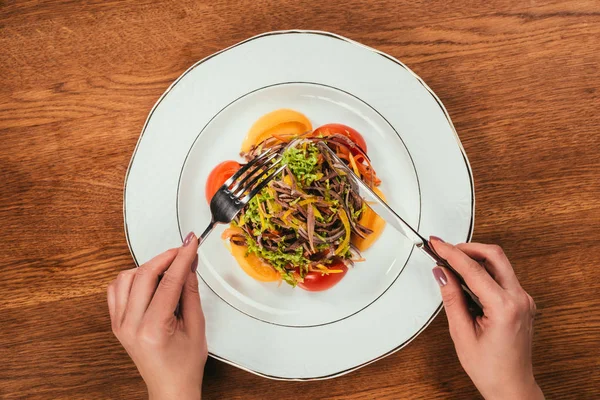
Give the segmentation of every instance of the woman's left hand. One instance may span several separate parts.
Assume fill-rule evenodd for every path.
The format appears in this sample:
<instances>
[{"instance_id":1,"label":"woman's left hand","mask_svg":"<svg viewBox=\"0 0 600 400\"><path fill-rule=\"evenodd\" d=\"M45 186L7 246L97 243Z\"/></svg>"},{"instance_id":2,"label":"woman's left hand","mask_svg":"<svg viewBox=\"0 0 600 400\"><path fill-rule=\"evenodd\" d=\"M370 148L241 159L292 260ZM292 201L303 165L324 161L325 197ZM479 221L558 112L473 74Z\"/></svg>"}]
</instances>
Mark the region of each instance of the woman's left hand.
<instances>
[{"instance_id":1,"label":"woman's left hand","mask_svg":"<svg viewBox=\"0 0 600 400\"><path fill-rule=\"evenodd\" d=\"M122 271L108 287L108 303L113 331L136 365L148 388L150 399L200 399L201 389L204 366L207 358L207 347L205 335L205 321L200 302L196 272L198 240L194 234L190 233L180 248L168 250L138 268Z\"/></svg>"}]
</instances>

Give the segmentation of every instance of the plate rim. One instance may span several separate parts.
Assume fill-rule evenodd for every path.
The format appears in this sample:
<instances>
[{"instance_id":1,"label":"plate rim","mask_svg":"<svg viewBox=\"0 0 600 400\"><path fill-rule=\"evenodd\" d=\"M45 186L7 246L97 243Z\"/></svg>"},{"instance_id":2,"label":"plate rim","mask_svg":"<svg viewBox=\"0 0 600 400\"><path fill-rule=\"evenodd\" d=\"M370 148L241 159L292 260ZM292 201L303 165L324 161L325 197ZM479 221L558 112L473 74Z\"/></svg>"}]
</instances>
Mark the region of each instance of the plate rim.
<instances>
[{"instance_id":1,"label":"plate rim","mask_svg":"<svg viewBox=\"0 0 600 400\"><path fill-rule=\"evenodd\" d=\"M128 229L126 208L127 184L135 156L150 120L157 107L175 86L181 80L192 70L206 61L231 49L254 40L273 35L300 34L308 34L325 36L343 41L360 47L375 53L385 58L403 68L420 83L433 98L441 109L448 122L467 168L471 190L471 221L466 241L471 241L473 234L475 222L475 189L473 173L469 160L448 111L433 90L413 71L398 59L384 52L341 35L326 31L318 30L292 29L288 30L279 30L264 32L248 38L234 44L209 55L194 63L169 85L152 107L145 121L129 162L123 184L123 209L124 231L128 248L136 267L139 267L139 263L132 249ZM438 307L415 334L391 350L375 358L345 370L324 376L300 378L279 377L258 372L240 365L225 358L209 352L210 356L216 359L258 376L274 380L291 381L306 381L330 379L347 374L380 360L400 350L409 344L430 325L440 312L443 307L441 301Z\"/></svg>"}]
</instances>

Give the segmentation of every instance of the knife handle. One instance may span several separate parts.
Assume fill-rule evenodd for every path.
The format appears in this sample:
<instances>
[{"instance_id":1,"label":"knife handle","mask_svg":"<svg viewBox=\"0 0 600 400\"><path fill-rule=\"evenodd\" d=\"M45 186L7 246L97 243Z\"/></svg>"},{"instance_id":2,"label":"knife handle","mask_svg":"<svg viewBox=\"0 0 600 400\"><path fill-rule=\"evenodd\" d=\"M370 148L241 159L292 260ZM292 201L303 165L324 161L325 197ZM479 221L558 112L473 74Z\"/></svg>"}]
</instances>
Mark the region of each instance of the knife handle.
<instances>
[{"instance_id":1,"label":"knife handle","mask_svg":"<svg viewBox=\"0 0 600 400\"><path fill-rule=\"evenodd\" d=\"M468 304L471 311L472 312L477 315L483 315L483 307L479 299L468 286L461 275L443 258L437 254L437 253L433 248L428 241L423 241L423 245L419 247L428 254L438 265L446 268L453 272L459 281L463 290L467 295Z\"/></svg>"}]
</instances>

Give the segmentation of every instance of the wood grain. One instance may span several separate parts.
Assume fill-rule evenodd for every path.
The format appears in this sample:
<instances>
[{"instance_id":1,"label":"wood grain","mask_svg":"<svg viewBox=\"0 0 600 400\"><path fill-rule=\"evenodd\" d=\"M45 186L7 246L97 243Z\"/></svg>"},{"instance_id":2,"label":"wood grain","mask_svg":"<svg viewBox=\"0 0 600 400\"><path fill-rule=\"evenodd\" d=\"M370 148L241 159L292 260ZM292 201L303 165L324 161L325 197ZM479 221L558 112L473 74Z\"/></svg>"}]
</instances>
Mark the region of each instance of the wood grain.
<instances>
[{"instance_id":1,"label":"wood grain","mask_svg":"<svg viewBox=\"0 0 600 400\"><path fill-rule=\"evenodd\" d=\"M514 264L521 282L536 300L539 308L534 345L535 372L549 399L591 399L600 397L600 281L599 277L600 188L600 4L595 0L529 2L506 0L473 2L421 1L223 1L70 1L4 0L0 2L0 306L0 398L61 399L145 398L145 387L130 359L111 333L105 302L105 287L118 271L133 266L123 234L122 185L129 159L150 108L168 85L192 63L216 51L262 31L297 28L330 30L379 49L404 61L431 86L448 108L473 166L477 197L475 240L501 244ZM324 382L271 382L213 360L207 366L204 391L207 399L451 399L478 398L477 392L460 367L447 332L446 318L442 315L406 349L347 376Z\"/></svg>"}]
</instances>

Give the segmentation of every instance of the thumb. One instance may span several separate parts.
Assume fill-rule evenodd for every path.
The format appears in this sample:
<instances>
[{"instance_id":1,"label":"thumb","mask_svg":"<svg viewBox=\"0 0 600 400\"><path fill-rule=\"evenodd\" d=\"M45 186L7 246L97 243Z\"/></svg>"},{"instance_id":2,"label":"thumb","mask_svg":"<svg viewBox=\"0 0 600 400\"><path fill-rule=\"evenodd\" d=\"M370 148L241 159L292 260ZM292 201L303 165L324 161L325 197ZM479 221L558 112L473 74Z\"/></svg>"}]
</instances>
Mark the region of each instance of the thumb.
<instances>
[{"instance_id":1,"label":"thumb","mask_svg":"<svg viewBox=\"0 0 600 400\"><path fill-rule=\"evenodd\" d=\"M468 309L466 299L460 284L455 275L447 269L442 267L435 267L432 272L440 287L442 298L448 321L450 334L454 342L461 339L465 339L470 340L475 338L475 332L474 321Z\"/></svg>"},{"instance_id":2,"label":"thumb","mask_svg":"<svg viewBox=\"0 0 600 400\"><path fill-rule=\"evenodd\" d=\"M183 319L185 328L191 332L204 331L204 315L201 306L201 302L199 294L198 279L196 271L198 260L197 255L192 264L192 269L189 273L183 286L182 291L180 305L180 313Z\"/></svg>"}]
</instances>

